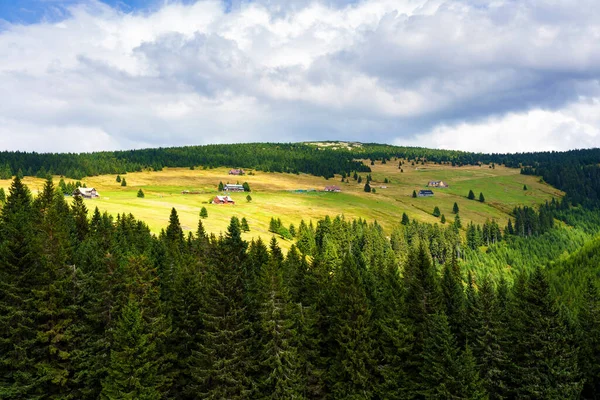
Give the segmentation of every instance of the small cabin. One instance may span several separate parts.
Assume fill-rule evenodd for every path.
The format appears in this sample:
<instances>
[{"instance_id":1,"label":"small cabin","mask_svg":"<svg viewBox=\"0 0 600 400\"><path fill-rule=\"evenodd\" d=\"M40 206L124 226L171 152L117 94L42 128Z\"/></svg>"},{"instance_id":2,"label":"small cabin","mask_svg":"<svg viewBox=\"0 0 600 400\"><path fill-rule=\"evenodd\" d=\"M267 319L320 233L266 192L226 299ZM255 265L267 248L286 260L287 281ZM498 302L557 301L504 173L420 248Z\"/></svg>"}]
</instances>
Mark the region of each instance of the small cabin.
<instances>
[{"instance_id":1,"label":"small cabin","mask_svg":"<svg viewBox=\"0 0 600 400\"><path fill-rule=\"evenodd\" d=\"M418 193L418 197L430 197L434 195L433 191L431 190L420 190Z\"/></svg>"},{"instance_id":2,"label":"small cabin","mask_svg":"<svg viewBox=\"0 0 600 400\"><path fill-rule=\"evenodd\" d=\"M223 188L224 191L237 192L243 192L244 190L244 189L243 185L237 184L225 184Z\"/></svg>"},{"instance_id":3,"label":"small cabin","mask_svg":"<svg viewBox=\"0 0 600 400\"><path fill-rule=\"evenodd\" d=\"M95 188L87 188L79 187L73 192L73 196L80 196L84 198L96 198L100 197L100 195L96 190Z\"/></svg>"},{"instance_id":4,"label":"small cabin","mask_svg":"<svg viewBox=\"0 0 600 400\"><path fill-rule=\"evenodd\" d=\"M235 204L234 200L231 197L227 196L215 196L215 197L212 202L214 204Z\"/></svg>"},{"instance_id":5,"label":"small cabin","mask_svg":"<svg viewBox=\"0 0 600 400\"><path fill-rule=\"evenodd\" d=\"M449 185L442 181L429 181L427 186L429 187L444 188L448 188L449 186Z\"/></svg>"},{"instance_id":6,"label":"small cabin","mask_svg":"<svg viewBox=\"0 0 600 400\"><path fill-rule=\"evenodd\" d=\"M243 169L232 169L229 171L229 175L244 175L245 173Z\"/></svg>"},{"instance_id":7,"label":"small cabin","mask_svg":"<svg viewBox=\"0 0 600 400\"><path fill-rule=\"evenodd\" d=\"M329 192L341 192L341 188L338 186L333 185L331 186L326 186L324 190L324 191Z\"/></svg>"}]
</instances>

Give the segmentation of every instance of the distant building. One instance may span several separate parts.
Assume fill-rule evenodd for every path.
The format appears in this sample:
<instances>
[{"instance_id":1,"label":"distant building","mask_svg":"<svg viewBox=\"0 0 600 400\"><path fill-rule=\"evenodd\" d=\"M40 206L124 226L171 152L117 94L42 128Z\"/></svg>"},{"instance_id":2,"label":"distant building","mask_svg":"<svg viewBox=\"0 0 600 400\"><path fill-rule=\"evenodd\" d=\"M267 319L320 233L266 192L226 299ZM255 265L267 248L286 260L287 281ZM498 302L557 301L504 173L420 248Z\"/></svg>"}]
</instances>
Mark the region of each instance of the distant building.
<instances>
[{"instance_id":1,"label":"distant building","mask_svg":"<svg viewBox=\"0 0 600 400\"><path fill-rule=\"evenodd\" d=\"M237 184L225 184L223 188L224 191L237 192L243 192L244 190L244 189L243 185Z\"/></svg>"},{"instance_id":2,"label":"distant building","mask_svg":"<svg viewBox=\"0 0 600 400\"><path fill-rule=\"evenodd\" d=\"M232 169L229 171L229 175L244 175L245 173L243 169Z\"/></svg>"},{"instance_id":3,"label":"distant building","mask_svg":"<svg viewBox=\"0 0 600 400\"><path fill-rule=\"evenodd\" d=\"M433 191L431 190L420 190L418 193L418 197L430 197L434 195Z\"/></svg>"},{"instance_id":4,"label":"distant building","mask_svg":"<svg viewBox=\"0 0 600 400\"><path fill-rule=\"evenodd\" d=\"M324 191L329 192L341 192L341 188L338 186L333 185L331 186L326 186L324 190Z\"/></svg>"},{"instance_id":5,"label":"distant building","mask_svg":"<svg viewBox=\"0 0 600 400\"><path fill-rule=\"evenodd\" d=\"M234 200L231 197L227 196L215 196L215 197L212 202L214 204L235 204Z\"/></svg>"},{"instance_id":6,"label":"distant building","mask_svg":"<svg viewBox=\"0 0 600 400\"><path fill-rule=\"evenodd\" d=\"M87 188L79 187L73 192L73 196L80 196L84 198L96 198L100 197L99 193L97 192L95 188Z\"/></svg>"},{"instance_id":7,"label":"distant building","mask_svg":"<svg viewBox=\"0 0 600 400\"><path fill-rule=\"evenodd\" d=\"M445 183L446 182L440 181L430 181L427 186L430 187L444 188L448 188L450 186Z\"/></svg>"}]
</instances>

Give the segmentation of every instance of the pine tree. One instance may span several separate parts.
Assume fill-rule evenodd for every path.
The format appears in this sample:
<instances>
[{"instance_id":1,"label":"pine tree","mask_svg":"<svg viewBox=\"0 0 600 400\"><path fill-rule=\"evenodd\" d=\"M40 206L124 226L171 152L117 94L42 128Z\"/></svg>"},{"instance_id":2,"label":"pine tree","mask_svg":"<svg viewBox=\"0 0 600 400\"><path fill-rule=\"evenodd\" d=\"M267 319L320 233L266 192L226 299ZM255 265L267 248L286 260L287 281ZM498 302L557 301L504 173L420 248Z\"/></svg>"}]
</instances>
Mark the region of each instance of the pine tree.
<instances>
[{"instance_id":1,"label":"pine tree","mask_svg":"<svg viewBox=\"0 0 600 400\"><path fill-rule=\"evenodd\" d=\"M0 219L0 378L0 398L31 398L41 394L36 392L36 361L31 349L36 345L37 332L35 322L36 314L33 291L39 288L40 263L38 246L35 239L37 235L33 219L33 211L30 193L17 174L12 182L6 204L4 205Z\"/></svg>"},{"instance_id":2,"label":"pine tree","mask_svg":"<svg viewBox=\"0 0 600 400\"><path fill-rule=\"evenodd\" d=\"M458 351L456 344L450 330L446 316L442 313L438 313L427 316L425 328L426 328L423 349L423 364L420 370L420 394L426 398L430 398L449 399L457 397L457 390L458 364L457 366Z\"/></svg>"},{"instance_id":3,"label":"pine tree","mask_svg":"<svg viewBox=\"0 0 600 400\"><path fill-rule=\"evenodd\" d=\"M241 230L244 232L249 232L250 230L248 223L245 217L243 217L241 221Z\"/></svg>"},{"instance_id":4,"label":"pine tree","mask_svg":"<svg viewBox=\"0 0 600 400\"><path fill-rule=\"evenodd\" d=\"M546 274L538 266L528 279L522 279L523 283L516 282L513 288L514 301L512 303L510 314L511 319L509 329L512 336L512 362L515 368L510 372L512 395L523 398L577 398L582 388L577 367L577 356L575 346L555 303Z\"/></svg>"},{"instance_id":5,"label":"pine tree","mask_svg":"<svg viewBox=\"0 0 600 400\"><path fill-rule=\"evenodd\" d=\"M410 222L408 215L405 213L403 213L402 216L401 224L404 225L408 225Z\"/></svg>"},{"instance_id":6,"label":"pine tree","mask_svg":"<svg viewBox=\"0 0 600 400\"><path fill-rule=\"evenodd\" d=\"M600 394L600 297L597 285L594 278L589 277L586 283L583 303L578 314L579 332L578 342L580 345L578 364L583 375L585 383L583 390L582 397L587 398L597 398Z\"/></svg>"},{"instance_id":7,"label":"pine tree","mask_svg":"<svg viewBox=\"0 0 600 400\"><path fill-rule=\"evenodd\" d=\"M77 239L81 242L86 238L88 234L90 229L87 217L88 210L81 196L75 196L72 203L71 207L72 213L74 220Z\"/></svg>"},{"instance_id":8,"label":"pine tree","mask_svg":"<svg viewBox=\"0 0 600 400\"><path fill-rule=\"evenodd\" d=\"M244 399L249 397L251 392L251 383L248 375L250 358L248 352L250 323L245 312L244 276L245 256L247 244L241 238L239 219L232 217L226 236L219 242L214 261L206 273L201 314L204 321L204 328L200 335L199 348L190 360L190 368L193 380L187 389L187 393L206 398Z\"/></svg>"},{"instance_id":9,"label":"pine tree","mask_svg":"<svg viewBox=\"0 0 600 400\"><path fill-rule=\"evenodd\" d=\"M132 295L121 313L113 334L114 343L111 351L107 377L102 384L101 399L159 399L163 398L168 386L168 382L162 372L166 367L160 354L160 332L157 332L157 322L152 320L145 320L143 308Z\"/></svg>"},{"instance_id":10,"label":"pine tree","mask_svg":"<svg viewBox=\"0 0 600 400\"><path fill-rule=\"evenodd\" d=\"M298 312L298 307L293 305L289 301L289 295L283 283L281 266L282 255L275 242L271 247L271 261L267 263L260 279L260 335L261 339L260 360L261 375L258 383L260 398L271 399L294 398L303 398L302 372L303 372L298 346L297 318L293 318L293 313Z\"/></svg>"},{"instance_id":11,"label":"pine tree","mask_svg":"<svg viewBox=\"0 0 600 400\"><path fill-rule=\"evenodd\" d=\"M499 399L506 398L507 384L507 374L509 363L508 351L509 345L506 339L506 327L502 317L497 297L490 279L485 277L478 293L478 299L479 311L476 323L475 339L472 343L473 352L479 363L480 374L484 385L491 399Z\"/></svg>"},{"instance_id":12,"label":"pine tree","mask_svg":"<svg viewBox=\"0 0 600 400\"><path fill-rule=\"evenodd\" d=\"M459 342L464 342L463 328L465 300L461 278L460 267L454 251L451 260L448 260L444 266L441 284L444 305L444 309L452 333Z\"/></svg>"},{"instance_id":13,"label":"pine tree","mask_svg":"<svg viewBox=\"0 0 600 400\"><path fill-rule=\"evenodd\" d=\"M341 266L339 273L334 281L334 292L339 294L332 308L332 342L337 345L334 349L327 380L333 398L369 398L373 396L374 386L374 347L371 324L371 311L368 306L367 297L364 286L363 267L358 265L353 256L347 256Z\"/></svg>"}]
</instances>

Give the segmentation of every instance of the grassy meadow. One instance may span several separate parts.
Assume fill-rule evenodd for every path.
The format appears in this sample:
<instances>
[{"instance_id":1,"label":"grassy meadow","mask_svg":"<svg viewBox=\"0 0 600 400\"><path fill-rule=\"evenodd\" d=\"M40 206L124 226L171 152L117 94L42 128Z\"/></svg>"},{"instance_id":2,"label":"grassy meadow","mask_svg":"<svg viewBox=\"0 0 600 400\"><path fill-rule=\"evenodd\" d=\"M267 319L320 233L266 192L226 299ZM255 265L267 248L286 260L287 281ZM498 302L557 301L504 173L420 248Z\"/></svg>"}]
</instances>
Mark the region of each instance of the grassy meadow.
<instances>
[{"instance_id":1,"label":"grassy meadow","mask_svg":"<svg viewBox=\"0 0 600 400\"><path fill-rule=\"evenodd\" d=\"M398 160L385 164L377 163L371 167L373 180L371 184L377 193L364 193L365 174L361 175L364 181L359 184L350 177L348 183L342 183L340 176L330 179L303 174L298 175L255 171L255 175L235 176L228 175L229 168L197 169L172 168L157 172L148 171L124 174L128 186L122 187L116 180L116 174L85 178L82 182L98 190L101 198L85 200L90 212L96 207L111 214L130 213L147 223L153 232L157 233L167 225L171 207L177 208L183 230L195 231L202 205L208 209L208 218L203 221L207 232L224 232L231 216L245 217L248 221L251 231L244 236L248 238L259 236L268 241L272 235L268 230L270 217L279 217L286 226L292 223L297 226L302 218L306 221L342 214L349 218L361 217L370 221L377 220L387 231L399 223L403 212L420 221L434 223L440 220L431 214L437 205L450 223L454 218L452 211L454 201L458 203L463 226L470 221L481 223L494 217L502 227L506 224L509 212L517 205L534 206L552 198L562 196L561 192L532 176L520 175L519 170L498 166L494 169L483 166L454 167L434 164L403 165L403 173L398 168ZM248 182L251 188L252 202L246 202L246 193L231 193L236 205L214 205L208 203L216 195L219 181L226 183ZM413 190L425 189L429 180L442 180L451 186L445 189L433 188L434 196L427 198L412 198ZM27 177L23 180L35 195L43 186L43 179ZM486 203L466 199L469 190L473 190L477 199L481 191L484 195ZM339 185L342 193L321 192L326 185ZM296 193L292 191L315 188L318 192ZM2 180L0 186L9 188L10 180ZM145 192L145 198L136 197L139 188ZM200 192L200 194L181 194L185 190ZM55 176L55 184L61 179ZM390 183L383 183L386 177ZM522 190L526 183L528 190Z\"/></svg>"}]
</instances>

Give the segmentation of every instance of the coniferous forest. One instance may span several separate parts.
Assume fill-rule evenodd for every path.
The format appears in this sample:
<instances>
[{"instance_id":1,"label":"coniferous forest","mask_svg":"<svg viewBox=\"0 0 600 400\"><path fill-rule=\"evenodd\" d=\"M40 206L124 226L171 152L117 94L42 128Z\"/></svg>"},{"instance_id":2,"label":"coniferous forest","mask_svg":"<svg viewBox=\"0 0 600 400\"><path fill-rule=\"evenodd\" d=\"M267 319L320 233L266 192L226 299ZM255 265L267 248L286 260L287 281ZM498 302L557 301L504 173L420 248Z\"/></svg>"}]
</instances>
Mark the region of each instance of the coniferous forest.
<instances>
[{"instance_id":1,"label":"coniferous forest","mask_svg":"<svg viewBox=\"0 0 600 400\"><path fill-rule=\"evenodd\" d=\"M90 213L79 196L69 204L50 179L35 199L16 176L3 207L0 222L0 397L4 399L249 399L254 398L293 399L499 399L508 398L551 399L597 398L600 392L600 295L598 285L598 251L586 246L557 265L541 268L549 260L541 254L538 265L515 261L522 269L503 276L491 267L513 247L524 258L547 250L548 242L570 245L577 234L587 238L594 233L546 226L546 232L507 233L485 253L469 247L455 225L443 227L412 222L397 227L388 239L378 224L336 217L299 225L296 243L285 256L274 238L270 243L242 241L240 221L234 216L223 235L206 234L200 220L195 234L184 235L174 208L167 228L158 236L152 235L146 225L130 215L109 216L96 210ZM564 210L561 205L551 205L528 219L548 212L562 221L581 218L582 209ZM571 288L558 285L573 268L581 272L569 278Z\"/></svg>"},{"instance_id":2,"label":"coniferous forest","mask_svg":"<svg viewBox=\"0 0 600 400\"><path fill-rule=\"evenodd\" d=\"M592 399L600 397L600 255L597 166L586 157L563 153L506 156L505 163L519 161L523 173L536 173L567 192L565 198L535 208L515 207L507 227L490 220L483 225L429 225L403 218L392 232L385 232L375 221L347 220L340 216L299 223L291 249L285 255L275 238L268 243L242 240L242 223L233 215L226 232L218 235L206 233L200 219L195 233L185 235L173 208L167 229L154 236L145 223L128 214L113 216L88 209L80 197L68 198L48 179L41 193L34 197L16 174L0 213L0 399ZM373 144L370 156L385 158ZM465 154L432 152L428 157ZM341 164L355 161L338 155ZM319 155L336 152L315 150Z\"/></svg>"}]
</instances>

